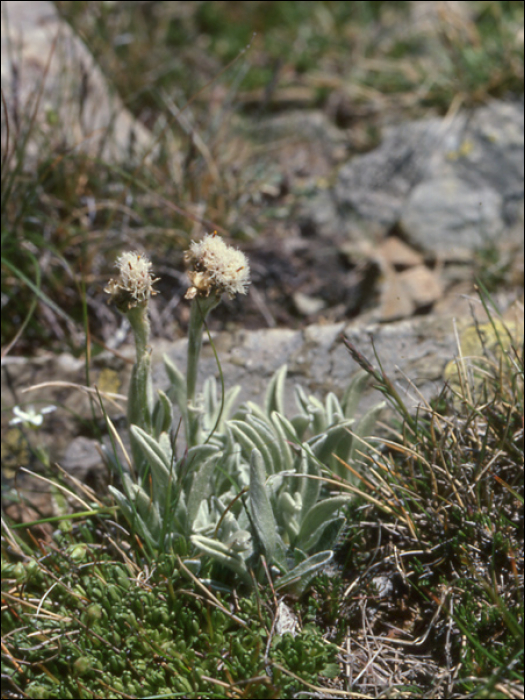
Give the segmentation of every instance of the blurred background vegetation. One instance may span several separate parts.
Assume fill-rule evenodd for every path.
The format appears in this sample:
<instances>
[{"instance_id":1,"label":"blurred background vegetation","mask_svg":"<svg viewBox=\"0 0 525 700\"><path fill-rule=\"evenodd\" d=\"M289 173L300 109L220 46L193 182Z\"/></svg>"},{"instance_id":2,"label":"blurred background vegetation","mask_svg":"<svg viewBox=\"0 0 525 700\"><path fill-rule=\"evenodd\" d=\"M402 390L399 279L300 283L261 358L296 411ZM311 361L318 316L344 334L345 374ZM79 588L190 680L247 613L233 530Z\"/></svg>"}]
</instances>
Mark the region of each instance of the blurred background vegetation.
<instances>
[{"instance_id":1,"label":"blurred background vegetation","mask_svg":"<svg viewBox=\"0 0 525 700\"><path fill-rule=\"evenodd\" d=\"M261 142L256 128L267 116L319 110L348 135L340 161L378 145L381 125L434 114L445 114L451 105L470 106L523 93L523 2L442 3L431 11L425 2L335 2L319 0L307 2L162 2L55 2L59 12L80 35L135 117L152 131L158 147L154 160L141 168L90 160L78 153L61 154L41 152L33 174L23 170L24 143L17 144L18 167L2 180L2 347L10 342L23 325L24 332L11 352L34 353L39 346L82 352L88 318L93 339L102 343L115 332L115 316L105 308L103 290L116 255L126 246L147 250L160 277L161 305L154 331L175 338L187 320L178 303L184 289L182 253L190 236L215 228L248 246L293 224L296 201L308 193L308 177L302 189L294 185L283 207L270 205L264 187L287 188L286 180L273 166L282 141ZM227 310L227 318L239 321L251 308L235 302ZM311 179L327 176L311 165ZM281 283L279 270L266 284ZM255 260L254 277L262 275Z\"/></svg>"}]
</instances>

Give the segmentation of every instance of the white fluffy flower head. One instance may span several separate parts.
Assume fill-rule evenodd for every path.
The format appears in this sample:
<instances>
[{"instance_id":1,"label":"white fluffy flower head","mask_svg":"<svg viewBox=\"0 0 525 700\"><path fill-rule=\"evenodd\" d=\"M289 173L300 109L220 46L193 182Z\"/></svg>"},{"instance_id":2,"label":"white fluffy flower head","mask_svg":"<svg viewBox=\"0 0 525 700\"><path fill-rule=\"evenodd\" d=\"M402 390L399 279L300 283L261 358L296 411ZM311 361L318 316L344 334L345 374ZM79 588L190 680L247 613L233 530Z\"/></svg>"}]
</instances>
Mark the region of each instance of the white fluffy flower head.
<instances>
[{"instance_id":1,"label":"white fluffy flower head","mask_svg":"<svg viewBox=\"0 0 525 700\"><path fill-rule=\"evenodd\" d=\"M185 258L191 269L187 272L191 284L184 297L192 300L195 296L206 297L212 292L219 295L226 291L232 299L237 293L246 295L250 280L250 269L248 260L244 254L239 250L227 245L215 232L214 234L206 234L201 242L191 242L190 249L185 253Z\"/></svg>"},{"instance_id":2,"label":"white fluffy flower head","mask_svg":"<svg viewBox=\"0 0 525 700\"><path fill-rule=\"evenodd\" d=\"M130 309L148 300L150 296L157 293L152 286L157 280L152 277L151 268L151 263L145 255L134 252L124 252L117 258L116 265L119 269L119 276L116 280L111 279L105 289L106 292L112 295L112 300L120 307L126 307Z\"/></svg>"}]
</instances>

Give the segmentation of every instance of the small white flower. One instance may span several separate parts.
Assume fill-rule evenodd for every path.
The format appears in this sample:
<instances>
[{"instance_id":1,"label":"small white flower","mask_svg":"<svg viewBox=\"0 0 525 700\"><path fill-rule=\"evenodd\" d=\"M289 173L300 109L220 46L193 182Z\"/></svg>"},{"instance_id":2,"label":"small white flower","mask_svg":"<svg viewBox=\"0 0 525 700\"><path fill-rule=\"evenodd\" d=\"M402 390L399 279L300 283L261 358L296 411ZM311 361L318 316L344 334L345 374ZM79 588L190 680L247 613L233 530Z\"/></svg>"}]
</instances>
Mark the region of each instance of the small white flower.
<instances>
[{"instance_id":1,"label":"small white flower","mask_svg":"<svg viewBox=\"0 0 525 700\"><path fill-rule=\"evenodd\" d=\"M248 260L244 254L239 250L227 245L216 233L206 234L203 240L199 242L192 242L190 248L185 255L186 260L191 268L187 273L191 283L184 298L191 299L196 296L207 297L211 291L219 295L226 291L232 299L237 293L246 295L250 280L250 269Z\"/></svg>"},{"instance_id":2,"label":"small white flower","mask_svg":"<svg viewBox=\"0 0 525 700\"><path fill-rule=\"evenodd\" d=\"M33 406L29 406L25 411L18 406L14 406L13 412L16 417L9 421L9 425L15 425L23 422L27 426L40 427L43 422L43 415L52 412L56 410L56 406L51 405L43 407L38 413Z\"/></svg>"},{"instance_id":3,"label":"small white flower","mask_svg":"<svg viewBox=\"0 0 525 700\"><path fill-rule=\"evenodd\" d=\"M145 255L134 252L124 252L117 258L116 265L119 269L119 276L117 280L111 279L105 289L106 292L112 295L112 300L120 307L127 307L128 310L148 300L150 296L157 293L152 286L158 279L153 278L151 272L152 264Z\"/></svg>"}]
</instances>

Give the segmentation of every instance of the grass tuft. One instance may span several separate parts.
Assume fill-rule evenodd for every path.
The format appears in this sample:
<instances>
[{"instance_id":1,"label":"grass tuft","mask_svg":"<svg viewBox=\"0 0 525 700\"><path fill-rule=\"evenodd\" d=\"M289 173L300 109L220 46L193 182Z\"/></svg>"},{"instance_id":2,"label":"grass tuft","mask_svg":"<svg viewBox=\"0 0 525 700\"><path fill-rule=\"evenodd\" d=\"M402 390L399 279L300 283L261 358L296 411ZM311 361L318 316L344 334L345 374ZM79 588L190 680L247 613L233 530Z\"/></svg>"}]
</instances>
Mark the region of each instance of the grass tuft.
<instances>
[{"instance_id":1,"label":"grass tuft","mask_svg":"<svg viewBox=\"0 0 525 700\"><path fill-rule=\"evenodd\" d=\"M481 354L464 356L460 350L454 365L457 376L455 387L447 386L437 400L420 409L416 417L405 421L393 440L378 440L381 446L367 461L363 471L366 475L366 499L359 510L359 519L345 548L345 568L356 576L341 598L341 605L348 620L348 639L365 651L356 668L367 668L357 687L364 693L384 683L384 676L397 652L404 652L396 675L390 676L389 685L403 684L409 675L433 690L426 697L493 697L498 688L502 697L514 697L523 679L523 333L496 316L484 291L480 295L490 318L485 327L473 326ZM374 376L387 394L391 391L390 381L374 369ZM496 340L489 346L486 341L487 326ZM361 366L371 365L363 357ZM354 348L354 360L360 357Z\"/></svg>"}]
</instances>

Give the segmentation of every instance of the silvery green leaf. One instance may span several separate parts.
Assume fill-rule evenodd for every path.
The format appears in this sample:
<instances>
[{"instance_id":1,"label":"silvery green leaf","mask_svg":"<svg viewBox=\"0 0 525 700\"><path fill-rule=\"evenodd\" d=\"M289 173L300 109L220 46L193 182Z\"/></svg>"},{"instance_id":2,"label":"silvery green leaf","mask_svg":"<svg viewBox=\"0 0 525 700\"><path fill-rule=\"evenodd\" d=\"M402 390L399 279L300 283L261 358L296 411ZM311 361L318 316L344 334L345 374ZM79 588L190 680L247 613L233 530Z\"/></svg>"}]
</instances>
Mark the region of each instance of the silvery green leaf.
<instances>
[{"instance_id":1,"label":"silvery green leaf","mask_svg":"<svg viewBox=\"0 0 525 700\"><path fill-rule=\"evenodd\" d=\"M299 515L302 509L302 498L300 493L296 492L293 496L287 491L281 491L277 500L278 510L278 514L284 520L291 517L295 517Z\"/></svg>"},{"instance_id":2,"label":"silvery green leaf","mask_svg":"<svg viewBox=\"0 0 525 700\"><path fill-rule=\"evenodd\" d=\"M294 470L287 472L279 472L276 474L269 475L266 480L266 490L271 503L275 505L275 499L282 486L287 476L292 476L296 474Z\"/></svg>"},{"instance_id":3,"label":"silvery green leaf","mask_svg":"<svg viewBox=\"0 0 525 700\"><path fill-rule=\"evenodd\" d=\"M185 433L186 439L188 441L189 428L188 405L187 396L186 379L172 361L164 354L163 361L170 385L166 393L170 400L176 404L180 412Z\"/></svg>"},{"instance_id":4,"label":"silvery green leaf","mask_svg":"<svg viewBox=\"0 0 525 700\"><path fill-rule=\"evenodd\" d=\"M279 432L275 430L275 427L270 423L268 419L263 420L253 415L247 416L247 423L253 426L261 437L263 443L267 448L271 456L272 471L280 471L289 467L289 460L284 448L285 444Z\"/></svg>"},{"instance_id":5,"label":"silvery green leaf","mask_svg":"<svg viewBox=\"0 0 525 700\"><path fill-rule=\"evenodd\" d=\"M308 414L297 414L291 418L291 423L296 433L299 440L303 440L306 432L312 421L312 417Z\"/></svg>"},{"instance_id":6,"label":"silvery green leaf","mask_svg":"<svg viewBox=\"0 0 525 700\"><path fill-rule=\"evenodd\" d=\"M176 470L177 480L182 486L183 491L187 495L190 493L195 476L197 472L205 461L211 456L217 454L219 450L216 445L209 444L202 444L191 447L180 459L177 463ZM210 488L215 488L215 484L210 484Z\"/></svg>"},{"instance_id":7,"label":"silvery green leaf","mask_svg":"<svg viewBox=\"0 0 525 700\"><path fill-rule=\"evenodd\" d=\"M225 445L225 437L224 432L222 433L215 432L212 434L208 432L207 438L205 434L203 443L212 447L216 450L223 450Z\"/></svg>"},{"instance_id":8,"label":"silvery green leaf","mask_svg":"<svg viewBox=\"0 0 525 700\"><path fill-rule=\"evenodd\" d=\"M246 529L252 532L252 543L253 541L253 530L252 525L247 510L244 506L236 518L237 525L241 529Z\"/></svg>"},{"instance_id":9,"label":"silvery green leaf","mask_svg":"<svg viewBox=\"0 0 525 700\"><path fill-rule=\"evenodd\" d=\"M268 385L264 403L264 409L267 416L269 417L273 411L284 413L284 395L285 381L287 370L287 365L285 364L277 370L272 377Z\"/></svg>"},{"instance_id":10,"label":"silvery green leaf","mask_svg":"<svg viewBox=\"0 0 525 700\"><path fill-rule=\"evenodd\" d=\"M249 466L247 462L241 459L241 455L239 449L229 451L225 451L225 455L221 461L217 466L217 471L214 481L214 489L217 494L221 494L225 491L233 490L236 494L249 484Z\"/></svg>"},{"instance_id":11,"label":"silvery green leaf","mask_svg":"<svg viewBox=\"0 0 525 700\"><path fill-rule=\"evenodd\" d=\"M190 538L191 541L198 549L207 554L239 575L244 582L251 585L252 581L245 562L241 555L226 545L216 540L200 535L192 535Z\"/></svg>"},{"instance_id":12,"label":"silvery green leaf","mask_svg":"<svg viewBox=\"0 0 525 700\"><path fill-rule=\"evenodd\" d=\"M187 445L191 447L201 443L201 422L203 414L202 408L198 406L188 405L186 411L187 420L186 429L186 437Z\"/></svg>"},{"instance_id":13,"label":"silvery green leaf","mask_svg":"<svg viewBox=\"0 0 525 700\"><path fill-rule=\"evenodd\" d=\"M271 415L272 422L277 426L280 426L287 440L291 442L295 445L299 445L302 443L299 439L293 424L283 415L277 412L273 412Z\"/></svg>"},{"instance_id":14,"label":"silvery green leaf","mask_svg":"<svg viewBox=\"0 0 525 700\"><path fill-rule=\"evenodd\" d=\"M315 550L322 550L333 549L335 546L347 521L346 517L342 515L334 518L327 524L315 546Z\"/></svg>"},{"instance_id":15,"label":"silvery green leaf","mask_svg":"<svg viewBox=\"0 0 525 700\"><path fill-rule=\"evenodd\" d=\"M306 551L310 551L315 545L319 539L324 529L333 518L337 515L340 510L351 498L349 495L342 495L321 500L308 511L303 514L300 531L298 537L297 546Z\"/></svg>"},{"instance_id":16,"label":"silvery green leaf","mask_svg":"<svg viewBox=\"0 0 525 700\"><path fill-rule=\"evenodd\" d=\"M218 448L215 444L206 443L191 446L177 463L177 475L182 481L186 490L191 489L191 483L195 472L208 457L218 452Z\"/></svg>"},{"instance_id":17,"label":"silvery green leaf","mask_svg":"<svg viewBox=\"0 0 525 700\"><path fill-rule=\"evenodd\" d=\"M326 398L326 409L327 425L330 426L343 420L344 417L343 410L336 396L333 392L329 392Z\"/></svg>"},{"instance_id":18,"label":"silvery green leaf","mask_svg":"<svg viewBox=\"0 0 525 700\"><path fill-rule=\"evenodd\" d=\"M172 488L170 518L170 529L176 531L181 537L187 530L186 523L188 522L187 511L186 498L183 490L177 485L177 488L173 489Z\"/></svg>"},{"instance_id":19,"label":"silvery green leaf","mask_svg":"<svg viewBox=\"0 0 525 700\"><path fill-rule=\"evenodd\" d=\"M152 500L141 487L135 484L128 478L128 483L124 484L128 496L125 496L113 487L108 487L119 503L127 519L139 532L143 536L156 547L159 543L159 538L161 530L161 523L158 510Z\"/></svg>"},{"instance_id":20,"label":"silvery green leaf","mask_svg":"<svg viewBox=\"0 0 525 700\"><path fill-rule=\"evenodd\" d=\"M357 435L364 439L370 435L381 413L385 407L386 403L383 401L374 406L367 411L359 421L356 432Z\"/></svg>"},{"instance_id":21,"label":"silvery green leaf","mask_svg":"<svg viewBox=\"0 0 525 700\"><path fill-rule=\"evenodd\" d=\"M128 473L123 473L122 478L122 484L126 495L129 501L133 500L135 495L136 489L141 488L133 481Z\"/></svg>"},{"instance_id":22,"label":"silvery green leaf","mask_svg":"<svg viewBox=\"0 0 525 700\"><path fill-rule=\"evenodd\" d=\"M308 413L309 402L308 397L304 390L301 386L297 384L294 388L295 398L296 403L299 410L301 414L307 415Z\"/></svg>"},{"instance_id":23,"label":"silvery green leaf","mask_svg":"<svg viewBox=\"0 0 525 700\"><path fill-rule=\"evenodd\" d=\"M320 463L327 465L333 452L337 452L337 447L340 440L346 434L345 430L352 425L353 420L347 420L328 429L322 434L311 439L309 442L315 455Z\"/></svg>"},{"instance_id":24,"label":"silvery green leaf","mask_svg":"<svg viewBox=\"0 0 525 700\"><path fill-rule=\"evenodd\" d=\"M212 483L212 476L218 460L221 456L219 452L207 458L194 476L191 486L190 492L187 497L187 506L188 528L191 529L192 524L202 501L207 498L210 492Z\"/></svg>"},{"instance_id":25,"label":"silvery green leaf","mask_svg":"<svg viewBox=\"0 0 525 700\"><path fill-rule=\"evenodd\" d=\"M202 560L200 559L184 559L184 564L194 575L198 575L202 566Z\"/></svg>"},{"instance_id":26,"label":"silvery green leaf","mask_svg":"<svg viewBox=\"0 0 525 700\"><path fill-rule=\"evenodd\" d=\"M146 525L153 538L158 542L161 529L161 521L157 505L147 493L140 487L135 485L135 493L132 499L137 511L138 515Z\"/></svg>"},{"instance_id":27,"label":"silvery green leaf","mask_svg":"<svg viewBox=\"0 0 525 700\"><path fill-rule=\"evenodd\" d=\"M205 382L203 390L205 421L205 429L212 431L217 424L216 430L220 433L224 430L224 424L228 419L236 399L241 389L238 385L231 388L225 393L223 406L218 396L218 386L214 377L209 377Z\"/></svg>"},{"instance_id":28,"label":"silvery green leaf","mask_svg":"<svg viewBox=\"0 0 525 700\"><path fill-rule=\"evenodd\" d=\"M262 420L266 420L267 416L264 410L259 406L253 402L247 401L246 403L241 405L234 415L232 419L246 421L249 415L254 415Z\"/></svg>"},{"instance_id":29,"label":"silvery green leaf","mask_svg":"<svg viewBox=\"0 0 525 700\"><path fill-rule=\"evenodd\" d=\"M154 437L158 438L161 433L166 432L171 428L173 418L172 403L163 391L158 390L158 398L153 411L152 420L152 428Z\"/></svg>"},{"instance_id":30,"label":"silvery green leaf","mask_svg":"<svg viewBox=\"0 0 525 700\"><path fill-rule=\"evenodd\" d=\"M354 416L369 376L364 370L360 369L353 376L347 388L344 393L343 398L341 402L345 417L349 418Z\"/></svg>"},{"instance_id":31,"label":"silvery green leaf","mask_svg":"<svg viewBox=\"0 0 525 700\"><path fill-rule=\"evenodd\" d=\"M289 444L289 439L286 435L282 424L276 416L279 415L275 412L270 415L271 425L276 436L279 447L279 451L281 455L281 463L280 470L290 470L294 464L294 456ZM290 429L295 435L295 429L292 423L290 425Z\"/></svg>"},{"instance_id":32,"label":"silvery green leaf","mask_svg":"<svg viewBox=\"0 0 525 700\"><path fill-rule=\"evenodd\" d=\"M139 426L149 432L151 432L151 415L153 407L153 393L151 375L151 358L149 353L145 353L134 365L131 374L128 392L128 400L127 415L128 425L134 424Z\"/></svg>"},{"instance_id":33,"label":"silvery green leaf","mask_svg":"<svg viewBox=\"0 0 525 700\"><path fill-rule=\"evenodd\" d=\"M356 450L364 451L365 447L364 440L370 435L377 421L380 414L386 405L384 401L369 409L360 420L354 432L356 436L351 440L350 447L345 456L340 455L342 459L349 463L354 461ZM337 473L344 478L349 479L351 473L347 470L338 461L337 466ZM362 438L361 440L357 438Z\"/></svg>"},{"instance_id":34,"label":"silvery green leaf","mask_svg":"<svg viewBox=\"0 0 525 700\"><path fill-rule=\"evenodd\" d=\"M266 473L262 456L258 449L254 449L251 456L250 465L250 487L249 494L251 514L258 539L262 546L265 555L268 561L272 562L277 552L277 524L275 520L266 487Z\"/></svg>"},{"instance_id":35,"label":"silvery green leaf","mask_svg":"<svg viewBox=\"0 0 525 700\"><path fill-rule=\"evenodd\" d=\"M314 575L329 563L333 557L333 551L324 551L315 554L303 561L273 584L276 590L290 587L294 593L299 594L303 592Z\"/></svg>"},{"instance_id":36,"label":"silvery green leaf","mask_svg":"<svg viewBox=\"0 0 525 700\"><path fill-rule=\"evenodd\" d=\"M254 426L245 421L230 420L228 425L232 432L234 437L243 449L243 455L247 461L250 461L253 449L257 448L261 454L264 460L265 467L267 474L273 473L275 469L270 451L265 443L264 437L260 435Z\"/></svg>"},{"instance_id":37,"label":"silvery green leaf","mask_svg":"<svg viewBox=\"0 0 525 700\"><path fill-rule=\"evenodd\" d=\"M158 544L140 516L131 506L129 501L126 496L110 485L108 489L115 498L122 511L122 512L126 519L143 539L147 542L150 547L156 548Z\"/></svg>"},{"instance_id":38,"label":"silvery green leaf","mask_svg":"<svg viewBox=\"0 0 525 700\"><path fill-rule=\"evenodd\" d=\"M114 496L125 515L127 519L129 515L134 515L132 510L127 496L122 493L116 488L109 484L108 488L109 492Z\"/></svg>"},{"instance_id":39,"label":"silvery green leaf","mask_svg":"<svg viewBox=\"0 0 525 700\"><path fill-rule=\"evenodd\" d=\"M228 431L231 435L235 448L240 449L242 456L247 462L252 452L256 447L255 441L248 437L241 426L245 425L245 421L230 420L232 421L228 421Z\"/></svg>"},{"instance_id":40,"label":"silvery green leaf","mask_svg":"<svg viewBox=\"0 0 525 700\"><path fill-rule=\"evenodd\" d=\"M228 499L227 494L222 494L220 498L214 497L211 498L211 503L214 510L218 513L218 518L221 522L218 534L218 539L223 542L226 542L231 535L240 529L247 529L240 526L238 520L234 515L232 511L231 502L236 496L232 493Z\"/></svg>"},{"instance_id":41,"label":"silvery green leaf","mask_svg":"<svg viewBox=\"0 0 525 700\"><path fill-rule=\"evenodd\" d=\"M298 535L300 523L300 515L302 507L301 493L296 492L293 497L290 493L282 490L277 499L276 516L284 533L283 538L289 543L293 543Z\"/></svg>"},{"instance_id":42,"label":"silvery green leaf","mask_svg":"<svg viewBox=\"0 0 525 700\"><path fill-rule=\"evenodd\" d=\"M300 468L299 466L300 473L307 475L299 480L299 487L302 497L303 508L301 520L307 512L317 503L321 487L321 481L318 477L320 476L320 469L315 458L309 455L306 450L302 450L301 455Z\"/></svg>"},{"instance_id":43,"label":"silvery green leaf","mask_svg":"<svg viewBox=\"0 0 525 700\"><path fill-rule=\"evenodd\" d=\"M165 452L157 441L138 426L132 425L130 431L132 443L142 452L151 470L156 489L166 492L171 478L171 458Z\"/></svg>"},{"instance_id":44,"label":"silvery green leaf","mask_svg":"<svg viewBox=\"0 0 525 700\"><path fill-rule=\"evenodd\" d=\"M219 402L217 395L217 383L215 377L211 376L205 380L203 387L204 414L208 416L213 416Z\"/></svg>"},{"instance_id":45,"label":"silvery green leaf","mask_svg":"<svg viewBox=\"0 0 525 700\"><path fill-rule=\"evenodd\" d=\"M237 397L241 390L241 385L236 385L228 390L225 395L223 410L221 418L218 427L218 432L223 432L225 422L229 419L232 409L235 404Z\"/></svg>"},{"instance_id":46,"label":"silvery green leaf","mask_svg":"<svg viewBox=\"0 0 525 700\"><path fill-rule=\"evenodd\" d=\"M311 418L312 426L312 431L316 434L322 434L328 427L328 422L325 408L321 402L316 397L310 396L309 401L308 411Z\"/></svg>"},{"instance_id":47,"label":"silvery green leaf","mask_svg":"<svg viewBox=\"0 0 525 700\"><path fill-rule=\"evenodd\" d=\"M282 538L286 545L293 546L293 544L297 539L300 527L298 521L295 519L290 518L283 524L281 532L283 533Z\"/></svg>"},{"instance_id":48,"label":"silvery green leaf","mask_svg":"<svg viewBox=\"0 0 525 700\"><path fill-rule=\"evenodd\" d=\"M351 429L345 430L345 431L337 445L336 455L345 462L348 462L352 449L354 438L350 431ZM339 476L345 478L349 476L345 468L338 459L333 456L331 456L329 460L329 466L330 470ZM350 422L353 423L353 418Z\"/></svg>"},{"instance_id":49,"label":"silvery green leaf","mask_svg":"<svg viewBox=\"0 0 525 700\"><path fill-rule=\"evenodd\" d=\"M227 547L234 552L239 553L248 553L251 548L252 550L252 537L249 531L242 529L238 529L231 534L225 542Z\"/></svg>"},{"instance_id":50,"label":"silvery green leaf","mask_svg":"<svg viewBox=\"0 0 525 700\"><path fill-rule=\"evenodd\" d=\"M219 512L217 509L210 505L208 501L204 500L199 503L196 514L192 517L191 522L189 518L186 519L186 525L187 525L185 534L198 534L206 536L214 534L219 517Z\"/></svg>"},{"instance_id":51,"label":"silvery green leaf","mask_svg":"<svg viewBox=\"0 0 525 700\"><path fill-rule=\"evenodd\" d=\"M165 455L170 465L172 465L175 460L174 449L174 445L169 433L165 432L161 432L158 438L157 442L164 455Z\"/></svg>"},{"instance_id":52,"label":"silvery green leaf","mask_svg":"<svg viewBox=\"0 0 525 700\"><path fill-rule=\"evenodd\" d=\"M308 400L309 401L308 410L317 409L321 409L319 410L325 411L325 407L321 400L316 396L314 395L309 395Z\"/></svg>"},{"instance_id":53,"label":"silvery green leaf","mask_svg":"<svg viewBox=\"0 0 525 700\"><path fill-rule=\"evenodd\" d=\"M186 460L186 468L193 468L199 464L210 455L216 453L218 450L217 446L209 443L205 443L190 447L184 459Z\"/></svg>"},{"instance_id":54,"label":"silvery green leaf","mask_svg":"<svg viewBox=\"0 0 525 700\"><path fill-rule=\"evenodd\" d=\"M186 379L173 362L164 354L163 360L170 385L169 389L167 393L170 398L175 401L181 413L185 412L187 404L186 383Z\"/></svg>"}]
</instances>

